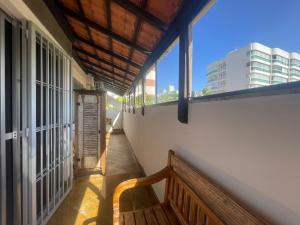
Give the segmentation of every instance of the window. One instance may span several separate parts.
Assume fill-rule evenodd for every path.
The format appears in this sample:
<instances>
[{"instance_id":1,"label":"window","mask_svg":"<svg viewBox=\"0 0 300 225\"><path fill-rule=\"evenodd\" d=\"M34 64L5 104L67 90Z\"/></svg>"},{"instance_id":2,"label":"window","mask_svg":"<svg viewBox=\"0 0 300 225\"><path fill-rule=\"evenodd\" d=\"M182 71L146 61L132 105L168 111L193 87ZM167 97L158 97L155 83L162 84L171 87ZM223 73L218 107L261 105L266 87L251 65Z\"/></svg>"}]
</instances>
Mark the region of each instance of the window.
<instances>
[{"instance_id":1,"label":"window","mask_svg":"<svg viewBox=\"0 0 300 225\"><path fill-rule=\"evenodd\" d=\"M291 18L299 18L300 2L290 0L285 3L287 7L282 7L282 2L266 0L260 1L256 0L250 1L220 0L222 1L216 1L198 21L194 21L192 28L193 49L192 56L192 96L196 97L259 87L275 85L300 80L300 41L299 32L294 29L299 24ZM274 21L276 21L276 26L281 29L274 29ZM269 9L272 4L272 10Z\"/></svg>"},{"instance_id":2,"label":"window","mask_svg":"<svg viewBox=\"0 0 300 225\"><path fill-rule=\"evenodd\" d=\"M154 64L148 71L144 79L144 104L147 105L155 104L156 102L156 67Z\"/></svg>"},{"instance_id":3,"label":"window","mask_svg":"<svg viewBox=\"0 0 300 225\"><path fill-rule=\"evenodd\" d=\"M142 104L142 81L144 80L140 79L136 87L135 92L135 107L137 108L141 108Z\"/></svg>"},{"instance_id":4,"label":"window","mask_svg":"<svg viewBox=\"0 0 300 225\"><path fill-rule=\"evenodd\" d=\"M251 63L251 71L259 71L269 73L270 71L270 66L262 63L256 62L255 61Z\"/></svg>"},{"instance_id":5,"label":"window","mask_svg":"<svg viewBox=\"0 0 300 225\"><path fill-rule=\"evenodd\" d=\"M132 90L129 95L129 102L130 100L129 108L129 112L134 112L134 100L135 102L134 95L134 90Z\"/></svg>"},{"instance_id":6,"label":"window","mask_svg":"<svg viewBox=\"0 0 300 225\"><path fill-rule=\"evenodd\" d=\"M292 66L300 68L300 60L295 59L291 59L290 63L291 61L291 67L294 67Z\"/></svg>"},{"instance_id":7,"label":"window","mask_svg":"<svg viewBox=\"0 0 300 225\"><path fill-rule=\"evenodd\" d=\"M278 55L273 55L272 58L272 62L275 63L279 63L287 66L288 64L289 59L288 61L288 59Z\"/></svg>"},{"instance_id":8,"label":"window","mask_svg":"<svg viewBox=\"0 0 300 225\"><path fill-rule=\"evenodd\" d=\"M157 81L157 103L160 103L174 101L178 100L178 90L179 68L179 44L178 40L172 44L162 57L158 60L157 65Z\"/></svg>"},{"instance_id":9,"label":"window","mask_svg":"<svg viewBox=\"0 0 300 225\"><path fill-rule=\"evenodd\" d=\"M251 59L254 60L256 59L261 60L268 62L270 62L271 58L271 56L270 55L260 51L256 50L251 50Z\"/></svg>"}]
</instances>

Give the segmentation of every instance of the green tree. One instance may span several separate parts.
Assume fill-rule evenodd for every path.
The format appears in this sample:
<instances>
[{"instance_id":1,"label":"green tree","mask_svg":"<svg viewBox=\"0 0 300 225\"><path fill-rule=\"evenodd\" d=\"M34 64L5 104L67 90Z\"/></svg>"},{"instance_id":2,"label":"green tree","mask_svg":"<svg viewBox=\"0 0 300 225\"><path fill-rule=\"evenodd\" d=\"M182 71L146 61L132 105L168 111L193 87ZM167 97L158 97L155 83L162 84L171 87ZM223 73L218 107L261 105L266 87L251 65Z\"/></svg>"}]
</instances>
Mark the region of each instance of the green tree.
<instances>
[{"instance_id":1,"label":"green tree","mask_svg":"<svg viewBox=\"0 0 300 225\"><path fill-rule=\"evenodd\" d=\"M155 95L146 95L145 93L144 99L145 105L148 105L155 104Z\"/></svg>"},{"instance_id":2,"label":"green tree","mask_svg":"<svg viewBox=\"0 0 300 225\"><path fill-rule=\"evenodd\" d=\"M115 99L120 103L123 103L124 101L124 97L123 96L119 96Z\"/></svg>"},{"instance_id":3,"label":"green tree","mask_svg":"<svg viewBox=\"0 0 300 225\"><path fill-rule=\"evenodd\" d=\"M173 92L161 93L159 96L159 102L161 103L166 102L177 101L178 99L178 93L175 91L171 91Z\"/></svg>"},{"instance_id":4,"label":"green tree","mask_svg":"<svg viewBox=\"0 0 300 225\"><path fill-rule=\"evenodd\" d=\"M209 88L208 87L204 87L202 90L202 95L205 96L210 95L210 93L211 93Z\"/></svg>"}]
</instances>

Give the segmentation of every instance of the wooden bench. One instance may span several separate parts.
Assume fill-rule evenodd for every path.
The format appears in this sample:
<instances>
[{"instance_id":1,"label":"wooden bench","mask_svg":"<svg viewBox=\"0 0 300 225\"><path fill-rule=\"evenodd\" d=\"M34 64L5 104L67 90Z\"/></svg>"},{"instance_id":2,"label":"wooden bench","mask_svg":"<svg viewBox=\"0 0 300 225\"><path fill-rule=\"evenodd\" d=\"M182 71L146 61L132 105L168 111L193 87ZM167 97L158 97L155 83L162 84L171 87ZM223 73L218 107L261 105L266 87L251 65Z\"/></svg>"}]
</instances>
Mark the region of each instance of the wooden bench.
<instances>
[{"instance_id":1,"label":"wooden bench","mask_svg":"<svg viewBox=\"0 0 300 225\"><path fill-rule=\"evenodd\" d=\"M265 225L269 224L248 210L208 179L178 156L171 150L169 153L168 165L164 169L157 173L148 177L142 178L131 179L123 182L116 187L113 199L113 221L114 225ZM165 197L163 203L154 206L150 208L127 212L119 212L119 200L121 195L125 190L139 186L151 185L160 181L166 179Z\"/></svg>"}]
</instances>

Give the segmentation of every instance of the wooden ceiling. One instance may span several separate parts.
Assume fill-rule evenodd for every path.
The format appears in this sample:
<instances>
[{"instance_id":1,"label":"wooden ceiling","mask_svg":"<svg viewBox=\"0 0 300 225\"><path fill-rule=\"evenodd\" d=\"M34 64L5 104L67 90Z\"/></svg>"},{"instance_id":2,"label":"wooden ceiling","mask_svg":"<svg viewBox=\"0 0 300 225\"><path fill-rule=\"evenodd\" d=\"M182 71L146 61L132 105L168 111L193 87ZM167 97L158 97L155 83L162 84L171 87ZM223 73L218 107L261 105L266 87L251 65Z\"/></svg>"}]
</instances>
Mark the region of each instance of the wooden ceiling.
<instances>
[{"instance_id":1,"label":"wooden ceiling","mask_svg":"<svg viewBox=\"0 0 300 225\"><path fill-rule=\"evenodd\" d=\"M84 70L93 75L96 80L101 80L107 87L120 93L124 93L144 70L146 65L154 58L154 54L162 45L168 35L169 29L181 10L187 4L188 0L44 0L61 26L69 37L73 44L73 54Z\"/></svg>"}]
</instances>

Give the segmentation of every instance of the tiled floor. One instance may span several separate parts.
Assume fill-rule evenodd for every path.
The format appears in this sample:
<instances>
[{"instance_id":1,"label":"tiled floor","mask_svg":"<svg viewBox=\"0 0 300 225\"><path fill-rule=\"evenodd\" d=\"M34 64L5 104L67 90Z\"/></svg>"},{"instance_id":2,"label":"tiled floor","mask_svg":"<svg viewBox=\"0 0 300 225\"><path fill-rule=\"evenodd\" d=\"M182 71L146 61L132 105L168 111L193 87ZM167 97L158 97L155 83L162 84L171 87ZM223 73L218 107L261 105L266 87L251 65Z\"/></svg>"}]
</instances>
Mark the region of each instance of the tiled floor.
<instances>
[{"instance_id":1,"label":"tiled floor","mask_svg":"<svg viewBox=\"0 0 300 225\"><path fill-rule=\"evenodd\" d=\"M116 135L111 135L108 143L107 162L107 171L106 176L103 176L96 171L93 173L82 173L74 182L73 189L53 216L48 223L48 225L112 225L112 197L115 186L122 181L130 178L142 176L142 172L135 159L125 135L120 134ZM121 211L125 211L147 207L156 203L156 200L151 191L146 188L138 188L127 191L121 196Z\"/></svg>"}]
</instances>

